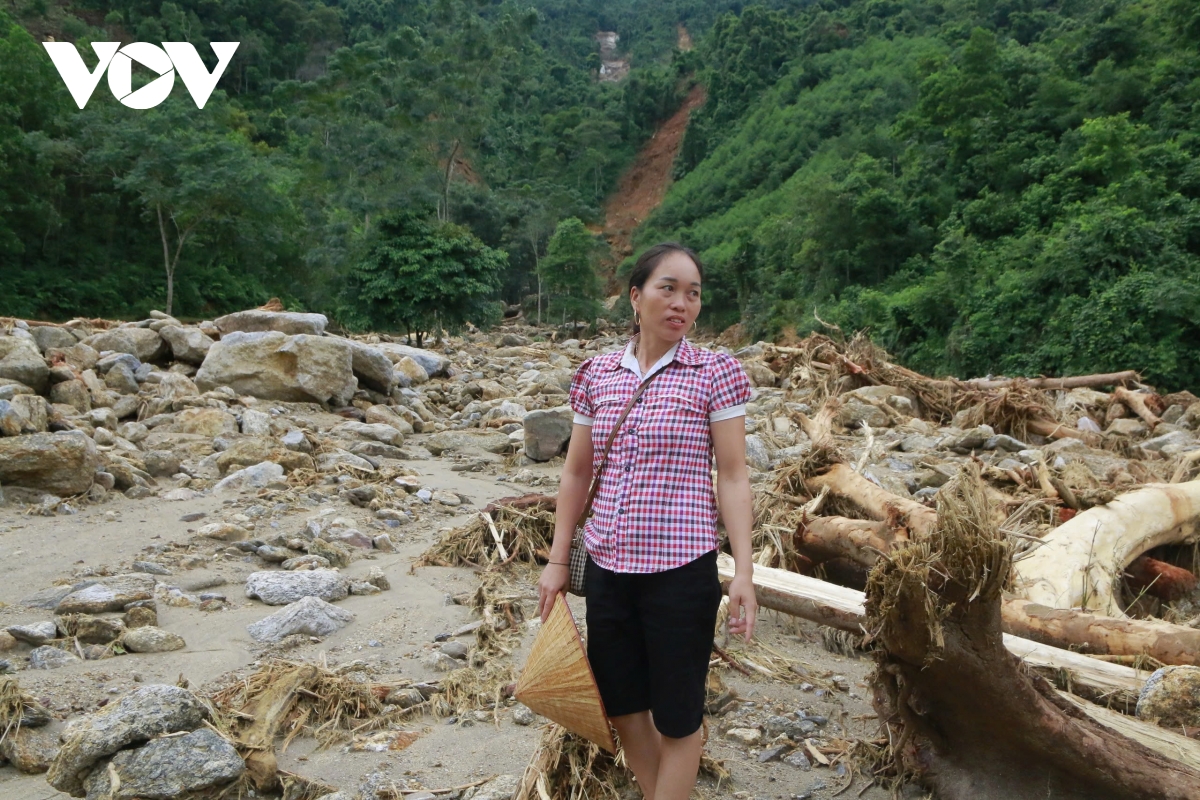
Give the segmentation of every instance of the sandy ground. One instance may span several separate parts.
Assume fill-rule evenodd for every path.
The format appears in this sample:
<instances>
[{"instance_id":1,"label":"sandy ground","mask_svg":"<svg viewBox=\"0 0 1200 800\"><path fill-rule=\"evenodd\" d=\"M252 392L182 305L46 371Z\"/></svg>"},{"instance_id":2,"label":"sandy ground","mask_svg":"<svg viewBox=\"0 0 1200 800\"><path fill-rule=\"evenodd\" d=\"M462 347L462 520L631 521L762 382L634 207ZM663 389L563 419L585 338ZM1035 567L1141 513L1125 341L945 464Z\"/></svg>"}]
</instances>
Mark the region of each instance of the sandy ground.
<instances>
[{"instance_id":1,"label":"sandy ground","mask_svg":"<svg viewBox=\"0 0 1200 800\"><path fill-rule=\"evenodd\" d=\"M307 519L325 509L356 521L360 530L373 533L380 524L368 512L331 498L307 496L285 508L250 494L231 499L207 496L188 501L130 500L118 495L104 503L80 508L76 515L30 516L11 506L0 507L0 622L5 626L53 619L51 612L23 607L18 601L36 591L95 573L127 571L131 563L166 547L185 556L181 566L159 580L187 591L216 591L228 597L228 609L210 612L159 604L159 625L186 638L186 650L163 654L135 654L78 663L53 671L26 671L28 644L4 654L20 672L21 685L63 719L88 711L141 683L188 681L192 688L212 687L233 673L248 673L266 652L251 640L244 627L275 610L244 596L243 578L264 566L255 556L209 556L214 543L194 538L194 529L209 522L226 520L256 504L268 511L256 520L257 530L299 530ZM490 500L532 489L496 478L511 473L496 456L480 455L491 464L481 472L455 472L449 459L407 462L430 489L446 488L469 497L473 503L455 508L424 506L415 523L389 530L400 551L355 561L345 572L362 577L373 567L383 569L392 589L376 596L351 596L338 604L356 614L355 622L320 642L287 651L284 656L336 665L362 659L377 669L375 680L442 678L422 663L437 634L450 632L473 619L472 610L450 602L449 596L473 591L479 580L469 568L410 568L413 561L448 527L464 523ZM773 798L830 797L847 781L820 765L807 772L782 762L759 763L756 752L722 738L720 731L744 717L802 709L829 717L828 733L873 737L877 729L865 684L869 661L832 654L821 645L817 627L771 613L764 614L758 636L763 641L814 676L844 675L848 691L802 691L800 678L789 684L721 669L721 678L746 701L740 709L713 720L708 752L733 774L730 784L700 787L705 797ZM422 736L402 752L347 752L341 747L320 750L312 740L297 739L280 759L282 768L350 790L365 782L436 788L458 786L499 774L521 774L535 748L541 724L521 728L504 709L498 723L469 720L453 724L428 716L415 718L408 727ZM8 800L64 799L38 775L23 775L8 766L0 768L0 796ZM879 800L889 796L877 786L857 794L868 782L860 777L846 795ZM527 630L513 661L519 666L534 635ZM539 464L533 472L552 477L559 467ZM526 607L531 613L536 605L535 588L529 583ZM203 511L200 521L184 522L181 516ZM572 599L577 618L583 618L582 600Z\"/></svg>"}]
</instances>

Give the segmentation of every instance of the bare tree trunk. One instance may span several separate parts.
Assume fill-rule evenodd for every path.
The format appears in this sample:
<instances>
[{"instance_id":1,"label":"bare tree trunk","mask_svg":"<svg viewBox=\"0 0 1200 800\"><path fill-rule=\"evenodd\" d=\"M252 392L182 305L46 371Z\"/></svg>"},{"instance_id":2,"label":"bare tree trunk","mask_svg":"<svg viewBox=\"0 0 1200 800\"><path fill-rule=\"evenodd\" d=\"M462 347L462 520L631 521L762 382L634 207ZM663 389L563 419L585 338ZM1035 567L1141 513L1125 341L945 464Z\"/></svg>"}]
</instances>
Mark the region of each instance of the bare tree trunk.
<instances>
[{"instance_id":1,"label":"bare tree trunk","mask_svg":"<svg viewBox=\"0 0 1200 800\"><path fill-rule=\"evenodd\" d=\"M460 141L456 139L450 155L447 161L443 182L442 205L439 215L439 221L449 221L448 195L453 166L455 157L460 147Z\"/></svg>"},{"instance_id":2,"label":"bare tree trunk","mask_svg":"<svg viewBox=\"0 0 1200 800\"><path fill-rule=\"evenodd\" d=\"M164 220L160 204L156 204L156 210L163 249L164 259L167 281L167 295L165 313L169 315L172 313L173 293L174 264L171 262Z\"/></svg>"}]
</instances>

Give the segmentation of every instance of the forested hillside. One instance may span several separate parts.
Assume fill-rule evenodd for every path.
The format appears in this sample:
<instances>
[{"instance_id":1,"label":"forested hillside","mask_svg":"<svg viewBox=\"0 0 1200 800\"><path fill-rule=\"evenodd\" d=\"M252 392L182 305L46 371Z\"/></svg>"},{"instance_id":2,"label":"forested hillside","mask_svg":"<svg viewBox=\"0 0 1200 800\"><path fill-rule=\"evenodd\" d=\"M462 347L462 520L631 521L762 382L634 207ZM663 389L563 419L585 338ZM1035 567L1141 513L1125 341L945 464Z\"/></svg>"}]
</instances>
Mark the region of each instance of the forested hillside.
<instances>
[{"instance_id":1,"label":"forested hillside","mask_svg":"<svg viewBox=\"0 0 1200 800\"><path fill-rule=\"evenodd\" d=\"M816 316L850 330L869 326L877 340L916 369L963 374L1066 374L1134 367L1167 386L1200 386L1200 5L1188 0L1077 2L1018 0L937 3L877 0L844 4L818 3L801 15L752 10L722 20L698 48L710 101L693 119L678 168L681 178L638 237L643 245L671 235L701 250L713 272L706 284L708 320L718 328L745 319L754 336L819 327Z\"/></svg>"},{"instance_id":2,"label":"forested hillside","mask_svg":"<svg viewBox=\"0 0 1200 800\"><path fill-rule=\"evenodd\" d=\"M699 249L709 267L703 323L717 330L739 321L755 337L819 328L817 317L849 329L864 327L908 365L930 372L1074 373L1133 367L1164 387L1200 386L1200 15L1195 0L949 0L784 0L748 6L733 0L435 0L59 0L10 0L0 5L0 313L32 317L135 316L171 300L174 314L199 317L262 302L271 295L351 324L399 318L382 295L371 310L345 305L347 287L387 283L376 271L396 262L376 247L383 228L414 243L407 270L459 251L495 272L473 284L474 298L518 302L530 295L558 224L576 218L593 231L624 167L697 80L709 99L691 118L671 191L635 237L641 245L675 237ZM152 112L126 109L100 84L84 111L77 108L39 43L50 38L75 42L93 66L90 41L189 41L213 64L207 41L242 42L213 98L199 111L181 86ZM622 83L599 81L595 32L614 30L633 71ZM564 239L550 264L587 247ZM674 48L682 24L697 45L686 53ZM497 310L486 302L471 306L477 324ZM563 236L584 236L582 225L570 223Z\"/></svg>"}]
</instances>

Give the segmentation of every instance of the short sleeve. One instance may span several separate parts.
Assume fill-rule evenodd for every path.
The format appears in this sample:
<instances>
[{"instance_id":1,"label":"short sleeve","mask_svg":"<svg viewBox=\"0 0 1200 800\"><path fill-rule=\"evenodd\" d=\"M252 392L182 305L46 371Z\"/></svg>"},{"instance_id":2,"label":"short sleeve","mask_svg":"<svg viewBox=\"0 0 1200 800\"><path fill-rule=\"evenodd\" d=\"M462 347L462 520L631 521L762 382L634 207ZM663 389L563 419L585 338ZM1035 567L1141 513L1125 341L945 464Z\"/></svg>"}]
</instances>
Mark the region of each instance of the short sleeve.
<instances>
[{"instance_id":1,"label":"short sleeve","mask_svg":"<svg viewBox=\"0 0 1200 800\"><path fill-rule=\"evenodd\" d=\"M751 397L751 386L749 380L737 359L726 354L717 354L711 368L712 386L708 409L710 421L714 422L745 415L745 405Z\"/></svg>"},{"instance_id":2,"label":"short sleeve","mask_svg":"<svg viewBox=\"0 0 1200 800\"><path fill-rule=\"evenodd\" d=\"M589 374L594 358L583 361L573 376L569 392L569 403L575 414L574 423L592 426L594 413L589 390Z\"/></svg>"}]
</instances>

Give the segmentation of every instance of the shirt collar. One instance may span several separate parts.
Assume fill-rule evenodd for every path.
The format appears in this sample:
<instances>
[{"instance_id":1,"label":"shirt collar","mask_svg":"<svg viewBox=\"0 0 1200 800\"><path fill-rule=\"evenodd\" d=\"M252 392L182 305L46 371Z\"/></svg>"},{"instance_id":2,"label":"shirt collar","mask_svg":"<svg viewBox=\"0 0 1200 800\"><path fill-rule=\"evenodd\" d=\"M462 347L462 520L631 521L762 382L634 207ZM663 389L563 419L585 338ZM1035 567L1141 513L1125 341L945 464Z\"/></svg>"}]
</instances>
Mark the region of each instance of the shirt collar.
<instances>
[{"instance_id":1,"label":"shirt collar","mask_svg":"<svg viewBox=\"0 0 1200 800\"><path fill-rule=\"evenodd\" d=\"M691 366L695 366L701 364L699 351L684 338L675 344L643 375L637 359L633 354L634 339L630 340L625 349L620 361L613 364L613 370L622 367L629 369L636 376L643 380L663 369L674 361Z\"/></svg>"}]
</instances>

